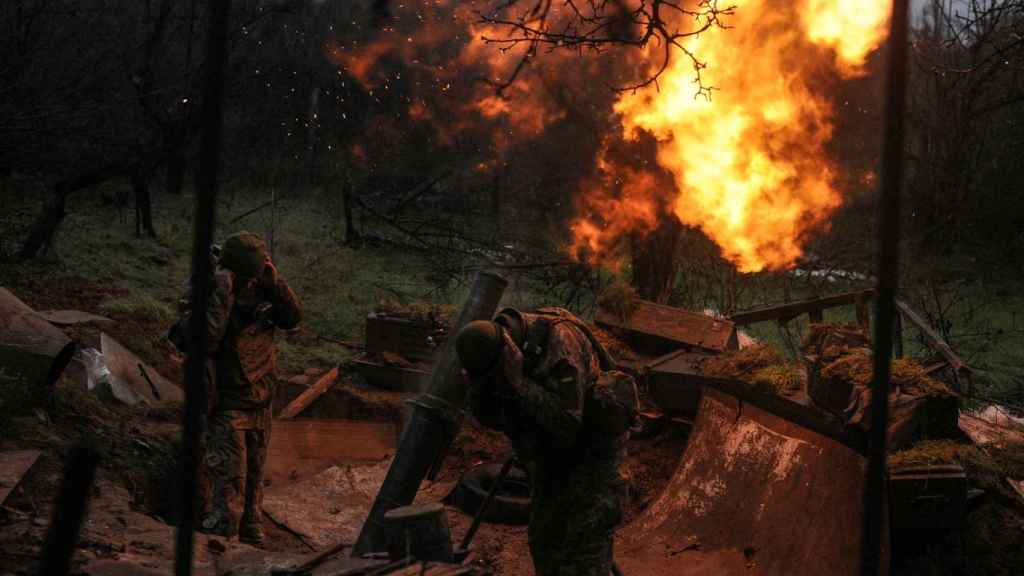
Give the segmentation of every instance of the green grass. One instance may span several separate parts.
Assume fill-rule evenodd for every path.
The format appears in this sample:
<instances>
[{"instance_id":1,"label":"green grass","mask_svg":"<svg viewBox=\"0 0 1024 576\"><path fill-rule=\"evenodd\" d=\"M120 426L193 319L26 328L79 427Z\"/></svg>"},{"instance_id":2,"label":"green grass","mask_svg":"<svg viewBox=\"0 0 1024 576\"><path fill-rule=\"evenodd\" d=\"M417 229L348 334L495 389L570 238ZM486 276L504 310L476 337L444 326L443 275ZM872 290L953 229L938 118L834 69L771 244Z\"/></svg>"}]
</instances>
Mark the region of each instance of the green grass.
<instances>
[{"instance_id":1,"label":"green grass","mask_svg":"<svg viewBox=\"0 0 1024 576\"><path fill-rule=\"evenodd\" d=\"M270 198L269 193L227 189L221 194L216 235L218 241L239 230L255 231L270 240L272 227L274 262L303 301L306 313L302 327L312 333L347 340L362 340L366 316L382 300L406 304L415 302L460 305L468 291L471 272L451 283L440 286L430 263L418 254L385 246L350 247L343 245L344 222L333 199L309 195L308 199L280 198L276 213L267 208L239 217ZM102 203L102 192L88 191L71 197L66 218L57 235L53 252L36 263L18 264L19 269L43 274L80 276L98 284L127 290L127 295L112 298L101 304L106 309L168 323L189 273L192 232L192 196L153 195L157 238L136 238L130 208L124 211L128 218L122 221L116 208ZM966 284L950 314L955 320L952 345L971 365L982 370L977 380L986 394L1004 396L1024 387L1024 300L1016 279L977 277ZM741 310L861 288L871 283L810 283L782 274L738 275L739 289L731 307ZM298 371L305 365L335 364L350 353L337 346L303 338L303 344L282 343L281 364L286 371ZM949 272L947 263L926 264L908 256L903 260L911 267L904 275L902 297L915 307L927 302L923 278L962 278L963 272ZM560 305L536 279L509 272L511 282L500 305L530 308L545 305ZM736 275L708 269L708 293L691 293L684 299L694 307L727 308L719 302ZM785 338L773 323L761 323L745 328L753 337L786 351ZM21 214L27 224L35 215L42 198L13 197L8 214ZM853 306L825 311L826 322L855 322ZM798 345L807 327L806 315L789 323L793 342ZM907 329L907 353L924 353L917 335ZM584 294L582 313L590 311L597 294ZM17 238L22 231L7 229L3 238ZM601 275L605 286L614 282L611 274Z\"/></svg>"},{"instance_id":2,"label":"green grass","mask_svg":"<svg viewBox=\"0 0 1024 576\"><path fill-rule=\"evenodd\" d=\"M125 296L112 299L101 304L100 309L105 312L118 313L142 320L148 321L170 323L176 318L176 313L170 305L157 299L148 293L140 292L135 292Z\"/></svg>"}]
</instances>

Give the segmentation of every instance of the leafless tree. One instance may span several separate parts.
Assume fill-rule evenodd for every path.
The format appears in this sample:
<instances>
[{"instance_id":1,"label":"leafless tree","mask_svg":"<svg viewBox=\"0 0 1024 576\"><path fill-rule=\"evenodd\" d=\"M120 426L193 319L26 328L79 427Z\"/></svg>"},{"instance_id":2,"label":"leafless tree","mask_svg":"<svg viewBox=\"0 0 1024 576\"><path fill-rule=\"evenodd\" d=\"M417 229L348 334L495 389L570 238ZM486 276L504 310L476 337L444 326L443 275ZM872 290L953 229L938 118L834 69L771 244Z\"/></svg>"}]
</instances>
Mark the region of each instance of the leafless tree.
<instances>
[{"instance_id":1,"label":"leafless tree","mask_svg":"<svg viewBox=\"0 0 1024 576\"><path fill-rule=\"evenodd\" d=\"M506 33L500 36L485 35L483 40L506 51L522 45L527 46L518 64L507 78L493 82L499 92L511 85L529 61L536 57L540 49L600 52L612 47L623 46L645 49L653 43L664 53L654 70L643 70L641 78L630 84L615 87L620 90L632 90L656 83L671 61L675 51L692 62L699 94L707 94L713 88L702 83L701 76L705 63L684 42L714 27L726 27L720 17L733 14L734 6L720 6L718 0L700 0L692 4L667 0L641 0L635 3L624 0L503 0L487 10L479 12L480 21Z\"/></svg>"}]
</instances>

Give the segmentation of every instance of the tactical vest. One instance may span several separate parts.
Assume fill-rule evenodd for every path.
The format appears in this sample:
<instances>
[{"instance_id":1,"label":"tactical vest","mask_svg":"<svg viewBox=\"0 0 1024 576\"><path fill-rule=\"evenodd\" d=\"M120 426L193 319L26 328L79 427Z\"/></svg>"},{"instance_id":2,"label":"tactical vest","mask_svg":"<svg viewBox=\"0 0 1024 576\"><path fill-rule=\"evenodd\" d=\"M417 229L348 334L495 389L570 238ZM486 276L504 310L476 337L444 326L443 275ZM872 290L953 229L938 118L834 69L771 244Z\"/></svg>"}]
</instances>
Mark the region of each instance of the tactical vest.
<instances>
[{"instance_id":1,"label":"tactical vest","mask_svg":"<svg viewBox=\"0 0 1024 576\"><path fill-rule=\"evenodd\" d=\"M562 308L554 307L546 307L525 315L514 309L509 308L501 311L498 315L506 315L521 318L525 335L521 350L523 357L524 375L533 376L537 365L543 357L547 347L552 328L558 324L565 322L572 324L580 330L589 341L597 356L601 371L615 370L616 364L602 344L598 341L589 327L582 321L570 312Z\"/></svg>"}]
</instances>

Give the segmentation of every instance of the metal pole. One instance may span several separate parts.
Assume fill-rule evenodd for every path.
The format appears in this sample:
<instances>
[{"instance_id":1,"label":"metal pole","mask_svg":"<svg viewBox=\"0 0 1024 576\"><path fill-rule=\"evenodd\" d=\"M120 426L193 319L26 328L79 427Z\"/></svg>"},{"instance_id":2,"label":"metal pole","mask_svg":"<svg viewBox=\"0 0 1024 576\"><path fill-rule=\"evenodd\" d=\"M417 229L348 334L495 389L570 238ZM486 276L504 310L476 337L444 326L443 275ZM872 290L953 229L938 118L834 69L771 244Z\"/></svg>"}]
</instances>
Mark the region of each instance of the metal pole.
<instances>
[{"instance_id":1,"label":"metal pole","mask_svg":"<svg viewBox=\"0 0 1024 576\"><path fill-rule=\"evenodd\" d=\"M888 573L888 566L882 559L890 557L883 536L888 533L885 522L887 434L892 346L894 330L895 299L898 283L898 260L900 229L900 190L902 182L902 163L907 72L908 34L908 0L894 0L889 35L889 60L886 90L886 114L882 155L880 199L880 237L876 320L874 329L873 383L867 474L864 495L864 521L862 533L862 574L869 575Z\"/></svg>"},{"instance_id":2,"label":"metal pole","mask_svg":"<svg viewBox=\"0 0 1024 576\"><path fill-rule=\"evenodd\" d=\"M192 304L188 352L185 368L185 383L186 395L178 502L181 512L175 543L175 573L179 576L191 576L193 560L193 532L196 521L197 474L201 456L201 437L204 432L207 403L206 374L207 338L207 308L210 278L213 273L210 254L216 219L215 208L219 167L223 109L223 79L226 62L227 28L231 0L211 0L209 10L206 64L207 68L202 105L202 131L196 187L195 222L192 261Z\"/></svg>"}]
</instances>

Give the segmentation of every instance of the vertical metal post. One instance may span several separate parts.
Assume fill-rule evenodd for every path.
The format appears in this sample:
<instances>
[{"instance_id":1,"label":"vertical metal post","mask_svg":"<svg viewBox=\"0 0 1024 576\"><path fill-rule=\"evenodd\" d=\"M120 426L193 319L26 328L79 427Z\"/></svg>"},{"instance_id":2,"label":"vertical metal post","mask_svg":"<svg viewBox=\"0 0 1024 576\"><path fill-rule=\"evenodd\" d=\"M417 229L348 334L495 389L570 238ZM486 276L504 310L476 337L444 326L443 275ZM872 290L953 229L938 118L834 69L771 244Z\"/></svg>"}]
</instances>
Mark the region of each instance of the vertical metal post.
<instances>
[{"instance_id":1,"label":"vertical metal post","mask_svg":"<svg viewBox=\"0 0 1024 576\"><path fill-rule=\"evenodd\" d=\"M862 534L862 574L869 575L887 573L888 567L882 560L889 557L883 535L887 533L885 522L887 434L891 364L895 309L895 295L898 284L898 259L900 232L900 190L902 182L902 163L907 72L908 34L908 0L894 0L889 35L889 58L886 89L886 109L880 185L880 235L878 281L874 333L873 384L868 461L864 498L865 513Z\"/></svg>"},{"instance_id":2,"label":"vertical metal post","mask_svg":"<svg viewBox=\"0 0 1024 576\"><path fill-rule=\"evenodd\" d=\"M196 521L197 474L201 456L201 437L204 432L207 407L206 370L207 342L207 308L212 268L210 254L216 219L215 212L223 111L223 79L226 62L227 32L230 0L212 0L209 5L208 33L206 49L206 74L202 105L202 130L196 188L195 221L192 263L193 294L188 353L185 368L185 383L186 395L178 502L181 512L175 543L175 573L179 576L191 576L193 560L193 532Z\"/></svg>"}]
</instances>

